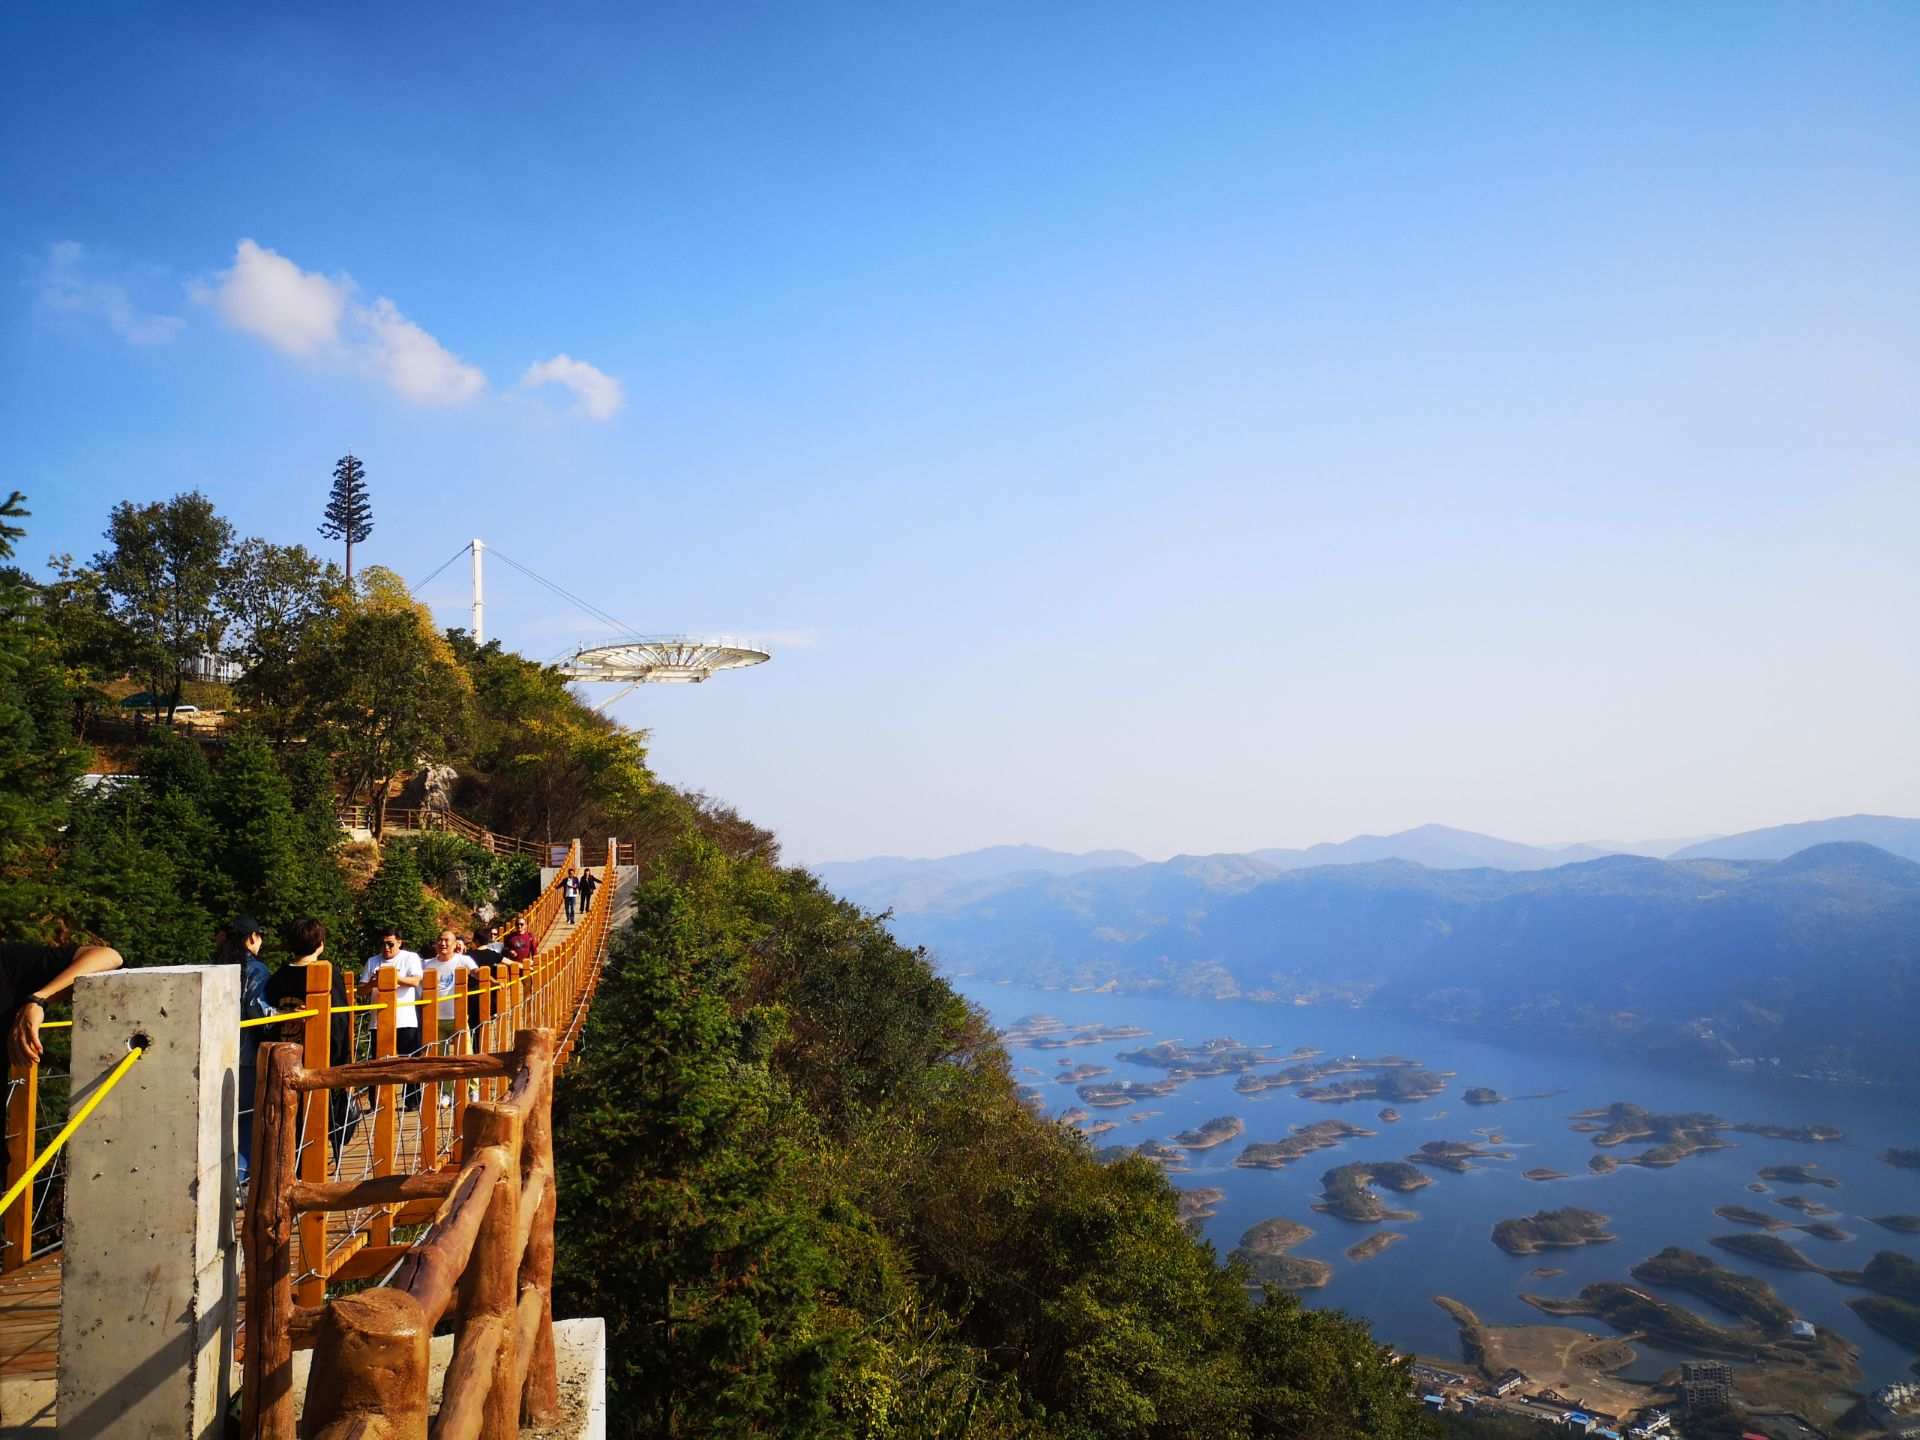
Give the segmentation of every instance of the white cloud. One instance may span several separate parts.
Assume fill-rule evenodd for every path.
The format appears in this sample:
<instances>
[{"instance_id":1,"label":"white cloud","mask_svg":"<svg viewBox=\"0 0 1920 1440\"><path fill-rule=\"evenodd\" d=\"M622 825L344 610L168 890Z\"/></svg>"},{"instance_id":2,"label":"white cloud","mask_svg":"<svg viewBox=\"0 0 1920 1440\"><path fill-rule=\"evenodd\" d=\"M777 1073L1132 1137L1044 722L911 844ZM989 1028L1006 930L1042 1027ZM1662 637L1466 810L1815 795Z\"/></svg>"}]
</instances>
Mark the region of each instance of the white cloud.
<instances>
[{"instance_id":1,"label":"white cloud","mask_svg":"<svg viewBox=\"0 0 1920 1440\"><path fill-rule=\"evenodd\" d=\"M561 353L548 360L531 365L521 379L521 388L533 388L549 384L559 384L574 392L579 411L595 421L609 420L625 404L622 383L591 364Z\"/></svg>"},{"instance_id":2,"label":"white cloud","mask_svg":"<svg viewBox=\"0 0 1920 1440\"><path fill-rule=\"evenodd\" d=\"M438 340L408 318L385 296L364 305L353 299L356 287L351 278L306 271L288 258L247 238L239 241L232 267L192 289L193 298L212 306L227 324L299 359L350 366L376 377L408 402L426 406L454 406L472 400L486 388L485 373L449 352Z\"/></svg>"},{"instance_id":3,"label":"white cloud","mask_svg":"<svg viewBox=\"0 0 1920 1440\"><path fill-rule=\"evenodd\" d=\"M371 307L353 306L355 326L367 332L362 352L373 370L403 397L421 405L448 406L466 403L486 388L486 377L481 370L460 360L425 331L405 317L390 301L382 296Z\"/></svg>"},{"instance_id":4,"label":"white cloud","mask_svg":"<svg viewBox=\"0 0 1920 1440\"><path fill-rule=\"evenodd\" d=\"M86 278L84 273L87 257L85 247L75 242L59 242L50 246L44 272L43 301L54 309L102 318L116 334L135 346L165 345L176 337L186 322L180 317L141 311L133 302L125 286Z\"/></svg>"},{"instance_id":5,"label":"white cloud","mask_svg":"<svg viewBox=\"0 0 1920 1440\"><path fill-rule=\"evenodd\" d=\"M354 284L345 277L330 278L314 272L306 272L288 258L249 239L239 241L232 269L220 273L213 283L192 287L193 298L212 305L229 326L257 337L288 354L307 358L331 351L340 345L342 319Z\"/></svg>"}]
</instances>

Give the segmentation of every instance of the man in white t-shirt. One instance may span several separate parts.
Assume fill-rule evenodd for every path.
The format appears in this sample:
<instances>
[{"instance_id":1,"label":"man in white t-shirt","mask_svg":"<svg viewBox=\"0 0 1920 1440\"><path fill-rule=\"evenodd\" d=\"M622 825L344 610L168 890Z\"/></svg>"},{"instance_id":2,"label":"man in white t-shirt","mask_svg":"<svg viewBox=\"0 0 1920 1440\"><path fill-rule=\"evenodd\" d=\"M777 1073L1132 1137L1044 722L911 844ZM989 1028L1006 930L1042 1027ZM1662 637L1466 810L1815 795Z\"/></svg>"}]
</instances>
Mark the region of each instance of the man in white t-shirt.
<instances>
[{"instance_id":1,"label":"man in white t-shirt","mask_svg":"<svg viewBox=\"0 0 1920 1440\"><path fill-rule=\"evenodd\" d=\"M362 984L374 986L380 970L391 967L396 973L396 1052L400 1055L413 1055L419 1051L420 1018L417 1002L419 998L419 982L425 970L424 962L416 952L405 948L397 931L389 927L381 933L381 952L368 958L362 972ZM404 1086L404 1105L407 1110L417 1110L421 1102L421 1087L417 1084Z\"/></svg>"},{"instance_id":2,"label":"man in white t-shirt","mask_svg":"<svg viewBox=\"0 0 1920 1440\"><path fill-rule=\"evenodd\" d=\"M454 1023L465 1023L465 1018L457 1014L454 993L456 972L476 970L478 966L474 958L460 949L459 936L451 929L443 929L438 936L435 955L426 962L426 968L437 975L437 993L443 997L438 1004L439 1031L443 1037L452 1035Z\"/></svg>"}]
</instances>

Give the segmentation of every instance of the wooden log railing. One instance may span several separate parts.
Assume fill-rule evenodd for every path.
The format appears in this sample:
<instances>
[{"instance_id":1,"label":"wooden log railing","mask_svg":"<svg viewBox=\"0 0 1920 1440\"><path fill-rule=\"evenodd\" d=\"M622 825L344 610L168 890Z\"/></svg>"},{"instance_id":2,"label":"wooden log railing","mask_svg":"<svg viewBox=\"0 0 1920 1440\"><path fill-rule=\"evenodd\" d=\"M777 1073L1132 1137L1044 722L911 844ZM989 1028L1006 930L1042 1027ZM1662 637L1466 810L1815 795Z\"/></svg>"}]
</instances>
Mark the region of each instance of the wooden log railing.
<instances>
[{"instance_id":1,"label":"wooden log railing","mask_svg":"<svg viewBox=\"0 0 1920 1440\"><path fill-rule=\"evenodd\" d=\"M454 1353L431 1430L436 1440L508 1440L525 1424L547 1423L558 1411L551 1297L556 1202L551 1107L556 1048L552 1029L521 1029L510 1052L366 1062L314 1069L301 1065L301 1046L282 1042L264 1046L259 1064L257 1174L247 1216L247 1329L242 1430L267 1440L294 1440L292 1354L304 1338L315 1352L300 1433L309 1440L346 1440L353 1436L427 1440L429 1423L428 1348L433 1329L450 1313L455 1317ZM466 1083L480 1078L509 1083L501 1099L471 1103L465 1113L462 1162L457 1170L414 1176L381 1176L355 1183L305 1183L295 1180L301 1096L309 1096L308 1112L325 1110L318 1096L363 1083ZM396 1257L382 1286L314 1307L296 1306L293 1288L293 1237L299 1218L397 1202L436 1204L428 1230Z\"/></svg>"},{"instance_id":2,"label":"wooden log railing","mask_svg":"<svg viewBox=\"0 0 1920 1440\"><path fill-rule=\"evenodd\" d=\"M561 1032L561 1055L570 1055L584 1018L616 881L614 858L618 842L609 841L607 865L600 875L606 904L562 942L546 940L563 907L561 883L566 865L585 872L583 849L577 840L567 847L564 865L522 917L542 944L532 962L459 972L453 993L440 993L430 974L419 999L421 1050L431 1053L440 1045L464 1054L473 1046L465 1024L440 1024L440 1002L447 1002L454 1018L478 1010L482 1046L496 1047L524 1024L549 1024ZM65 1069L8 1060L0 1140L7 1177L23 1175L37 1156L41 1142L65 1119ZM58 1164L37 1180L32 1191L0 1216L0 1274L14 1270L61 1244L64 1177ZM371 1230L349 1238L350 1249L321 1253L325 1218L315 1215L302 1222L303 1254L310 1257L299 1283L304 1303L317 1304L326 1279L361 1279L366 1262L354 1268L354 1252L372 1241L389 1244L392 1223L376 1216ZM374 1058L394 1057L405 1028L398 1025L397 997L390 977L362 992L350 972L344 976L349 1011L374 1017L361 1041ZM354 1057L330 1055L330 1020L337 1011L327 993L331 970L314 966L308 973L301 1040L305 1064L319 1067ZM400 1163L396 1086L382 1089L370 1116L374 1173L394 1174ZM325 1179L329 1154L329 1119L324 1107L309 1107L301 1136L300 1174L307 1181ZM437 1109L423 1110L421 1149L434 1165L447 1160L460 1132L468 1092L457 1086L451 1127L443 1134Z\"/></svg>"},{"instance_id":3,"label":"wooden log railing","mask_svg":"<svg viewBox=\"0 0 1920 1440\"><path fill-rule=\"evenodd\" d=\"M548 863L557 842L535 840L497 833L449 809L434 807L373 806L353 804L339 807L338 817L343 830L371 830L377 827L381 833L440 831L456 834L496 855L523 855Z\"/></svg>"},{"instance_id":4,"label":"wooden log railing","mask_svg":"<svg viewBox=\"0 0 1920 1440\"><path fill-rule=\"evenodd\" d=\"M485 1182L472 1178L483 1153L508 1144L497 1107L526 1111L535 1067L549 1076L571 1057L599 982L617 885L616 844L609 840L600 899L567 936L543 945L531 961L455 972L452 990L440 992L433 971L423 976L417 1001L401 1002L391 968L360 993L347 976L348 1009L372 1015L370 1058L333 1055L331 969L311 966L301 1016L287 1025L300 1039L262 1048L255 1105L254 1165L245 1230L248 1297L242 1342L250 1436L290 1437L290 1352L327 1344L326 1315L345 1305L338 1350L327 1364L360 1374L397 1367L411 1375L413 1335L428 1336L448 1305L415 1308L374 1291L328 1300L328 1286L389 1276L438 1273L448 1262L410 1259L428 1241L442 1258L461 1249L449 1236L495 1234L465 1214L458 1197ZM515 1154L515 1189L526 1193L515 1214L514 1254L532 1256L530 1275L551 1274L551 1132L543 1101L522 1118L522 1147L547 1147L544 1167L529 1149ZM523 1283L506 1306L513 1314L513 1336L491 1334L505 1324L494 1289L475 1301L475 1316L493 1317L456 1345L456 1355L536 1356L550 1351L550 1304L531 1348L517 1344L531 1301ZM323 1431L304 1423L302 1435L426 1435L426 1428L378 1428L363 1380L327 1380L325 1394L357 1397L342 1413L349 1428ZM350 1154L337 1154L328 1098L336 1090L373 1097ZM514 1429L468 1429L462 1408L444 1403L434 1436L515 1434ZM401 1099L409 1086L421 1087L418 1119L410 1136ZM535 932L542 903L559 908L558 878L529 917ZM418 1032L395 1023L406 1005L418 1006ZM427 1223L427 1237L408 1245L394 1232ZM538 1065L521 1057L529 1035L540 1036ZM400 1054L402 1038L418 1034L418 1051ZM322 1394L318 1352L311 1396Z\"/></svg>"}]
</instances>

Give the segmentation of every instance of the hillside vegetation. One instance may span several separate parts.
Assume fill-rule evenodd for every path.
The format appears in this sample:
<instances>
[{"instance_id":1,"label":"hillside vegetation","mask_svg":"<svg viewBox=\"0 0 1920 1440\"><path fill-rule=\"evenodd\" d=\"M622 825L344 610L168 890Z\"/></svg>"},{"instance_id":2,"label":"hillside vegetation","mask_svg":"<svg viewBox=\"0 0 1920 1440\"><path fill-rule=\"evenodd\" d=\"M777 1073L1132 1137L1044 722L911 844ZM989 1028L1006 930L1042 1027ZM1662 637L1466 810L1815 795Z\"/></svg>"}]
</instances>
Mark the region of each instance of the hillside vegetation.
<instances>
[{"instance_id":1,"label":"hillside vegetation","mask_svg":"<svg viewBox=\"0 0 1920 1440\"><path fill-rule=\"evenodd\" d=\"M45 580L0 573L0 886L5 938L101 937L139 964L207 961L218 922L248 908L268 926L315 913L336 929L331 954L352 963L368 926L393 922L420 938L448 912L519 903L532 877L442 835L349 850L334 818L340 800L375 801L419 762L454 766L462 809L504 832L636 838L643 872L634 924L618 934L581 1049L555 1094L560 1193L559 1311L605 1316L610 1330L610 1433L623 1436L920 1437L1062 1440L1411 1437L1428 1433L1399 1362L1356 1321L1265 1294L1183 1227L1168 1180L1144 1159L1101 1165L1082 1140L1026 1110L985 1022L874 916L830 896L807 874L778 866L774 837L724 808L661 784L646 766L644 738L592 713L551 669L434 626L393 575L370 570L351 585L300 547L239 539L200 496L115 510L106 553ZM167 724L188 664L211 648L247 664L227 724L186 734ZM110 699L134 679L154 698L136 728ZM174 598L158 609L143 577L172 555ZM21 536L19 496L0 508L0 559ZM129 780L82 793L76 777L102 761Z\"/></svg>"}]
</instances>

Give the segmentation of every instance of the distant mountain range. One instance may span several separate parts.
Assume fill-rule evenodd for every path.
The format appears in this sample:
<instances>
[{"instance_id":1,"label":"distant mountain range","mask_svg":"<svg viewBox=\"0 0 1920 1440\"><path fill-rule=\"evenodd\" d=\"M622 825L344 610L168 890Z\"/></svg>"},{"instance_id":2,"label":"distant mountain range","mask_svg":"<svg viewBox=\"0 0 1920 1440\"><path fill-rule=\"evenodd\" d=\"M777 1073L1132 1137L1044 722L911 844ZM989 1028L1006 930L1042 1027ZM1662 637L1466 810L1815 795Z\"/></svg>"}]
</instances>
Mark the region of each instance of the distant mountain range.
<instances>
[{"instance_id":1,"label":"distant mountain range","mask_svg":"<svg viewBox=\"0 0 1920 1440\"><path fill-rule=\"evenodd\" d=\"M1062 856L1017 847L1021 872L996 871L986 853L921 864L972 869L950 884L937 869L894 871L895 932L953 971L1043 985L1092 986L1277 1002L1374 1004L1476 1029L1597 1045L1622 1044L1707 1058L1920 1082L1920 869L1920 820L1852 817L1763 830L1689 846L1667 860L1616 854L1542 867L1539 849L1437 826L1310 849L1132 863L1126 855ZM1877 835L1876 844L1849 838L1787 848L1801 835ZM926 882L918 891L899 883L902 873Z\"/></svg>"},{"instance_id":2,"label":"distant mountain range","mask_svg":"<svg viewBox=\"0 0 1920 1440\"><path fill-rule=\"evenodd\" d=\"M889 856L853 861L820 863L810 868L832 892L872 910L916 911L944 897L986 886L1038 876L1072 875L1090 869L1144 865L1143 858L1128 851L1108 850L1075 855L1029 845L1002 845L942 858L922 859Z\"/></svg>"}]
</instances>

